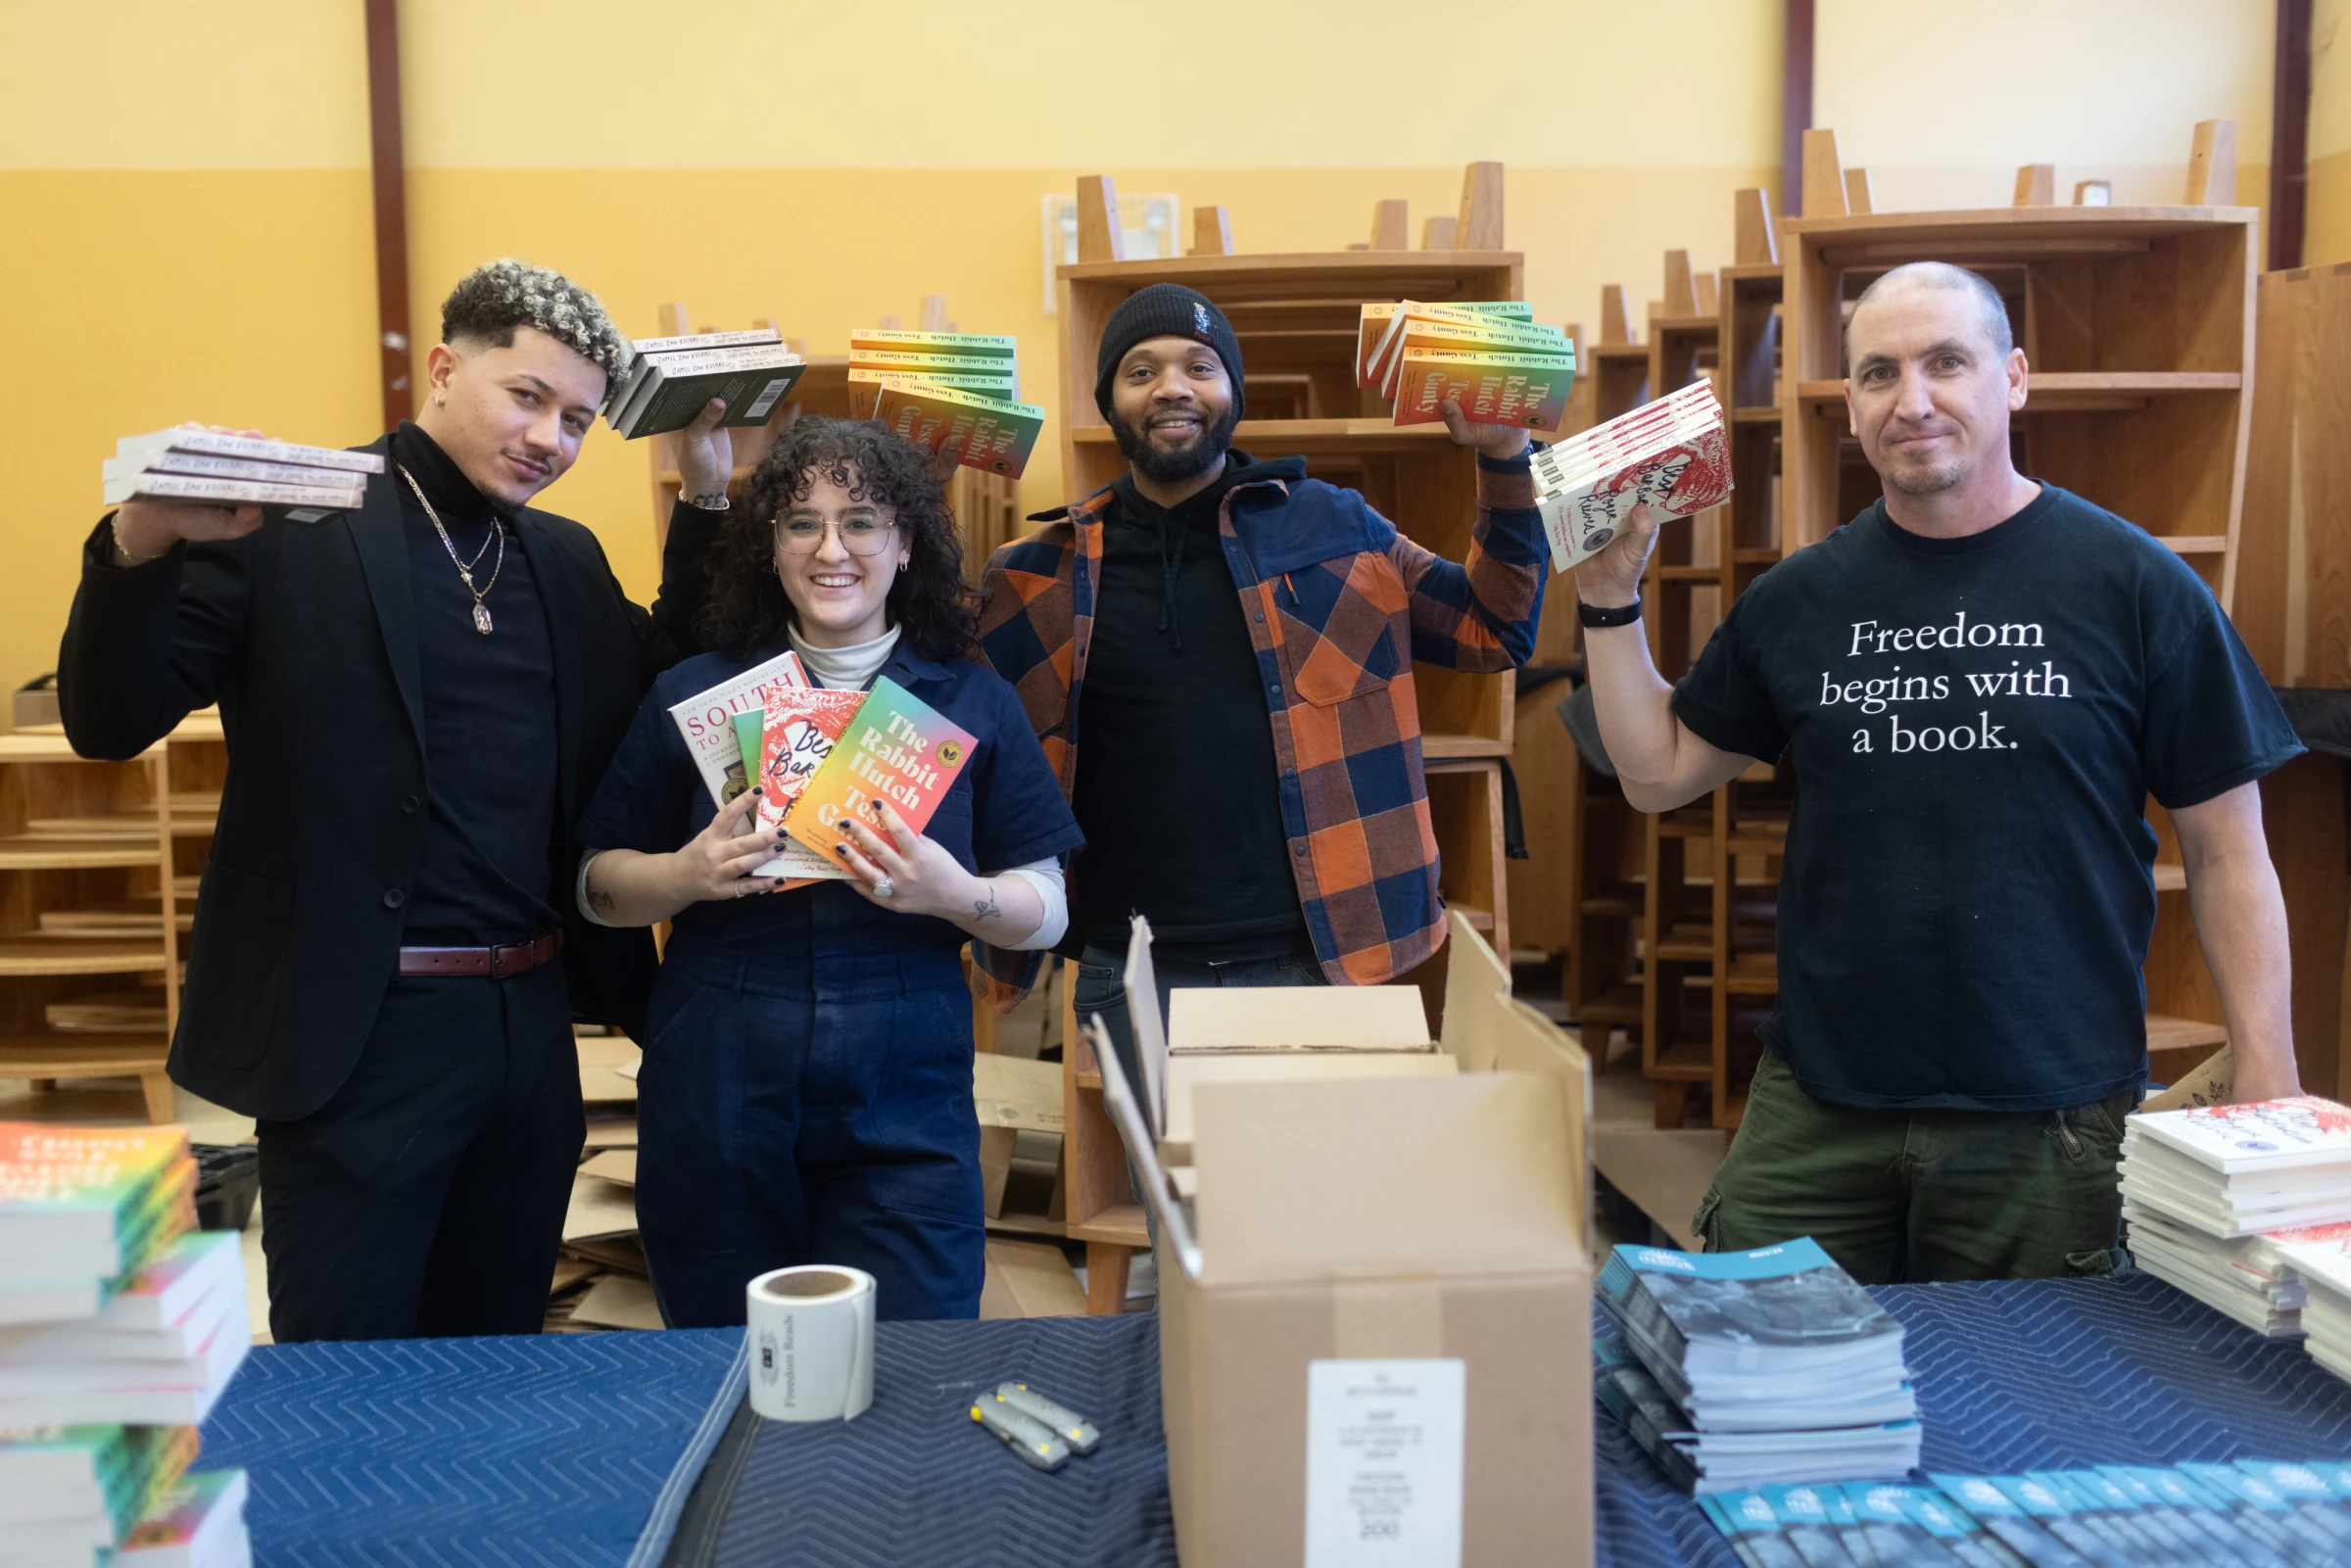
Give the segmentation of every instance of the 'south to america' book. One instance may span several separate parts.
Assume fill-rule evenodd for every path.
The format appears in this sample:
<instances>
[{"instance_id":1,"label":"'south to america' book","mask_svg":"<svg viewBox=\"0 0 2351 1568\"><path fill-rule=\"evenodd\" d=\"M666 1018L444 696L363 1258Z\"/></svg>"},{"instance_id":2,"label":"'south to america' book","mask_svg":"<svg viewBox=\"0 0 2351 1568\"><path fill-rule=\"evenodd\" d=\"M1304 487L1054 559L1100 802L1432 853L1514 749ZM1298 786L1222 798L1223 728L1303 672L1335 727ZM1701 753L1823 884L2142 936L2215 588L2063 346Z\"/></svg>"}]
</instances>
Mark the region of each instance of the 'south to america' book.
<instances>
[{"instance_id":1,"label":"'south to america' book","mask_svg":"<svg viewBox=\"0 0 2351 1568\"><path fill-rule=\"evenodd\" d=\"M670 713L715 804L723 808L750 786L750 775L756 768L756 739L752 747L752 760L746 761L738 737L738 723L744 717L752 718L754 737L762 726L768 692L777 688L806 688L809 684L799 658L788 649L779 655L670 707ZM746 834L756 830L747 819L741 832Z\"/></svg>"},{"instance_id":2,"label":"'south to america' book","mask_svg":"<svg viewBox=\"0 0 2351 1568\"><path fill-rule=\"evenodd\" d=\"M887 800L913 832L921 832L968 759L976 738L887 677L877 680L865 701L784 820L785 832L834 865L847 866L839 854L841 822L853 818L878 832L885 832L878 806Z\"/></svg>"}]
</instances>

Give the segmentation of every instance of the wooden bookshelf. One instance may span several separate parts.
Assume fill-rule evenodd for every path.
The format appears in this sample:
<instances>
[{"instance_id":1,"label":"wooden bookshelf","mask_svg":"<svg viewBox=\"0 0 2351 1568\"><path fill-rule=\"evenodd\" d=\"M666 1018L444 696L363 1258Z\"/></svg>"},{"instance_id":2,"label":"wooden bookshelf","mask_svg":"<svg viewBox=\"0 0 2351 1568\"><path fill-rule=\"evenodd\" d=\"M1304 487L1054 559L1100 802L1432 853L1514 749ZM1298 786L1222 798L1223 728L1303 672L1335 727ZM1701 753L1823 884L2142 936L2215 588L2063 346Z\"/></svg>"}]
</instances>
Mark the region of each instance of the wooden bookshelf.
<instances>
[{"instance_id":1,"label":"wooden bookshelf","mask_svg":"<svg viewBox=\"0 0 2351 1568\"><path fill-rule=\"evenodd\" d=\"M184 885L170 874L178 844L165 744L121 764L85 760L75 755L57 725L0 736L0 1076L26 1078L43 1091L65 1078L135 1077L151 1122L173 1119L173 1096L165 1067L177 1010Z\"/></svg>"}]
</instances>

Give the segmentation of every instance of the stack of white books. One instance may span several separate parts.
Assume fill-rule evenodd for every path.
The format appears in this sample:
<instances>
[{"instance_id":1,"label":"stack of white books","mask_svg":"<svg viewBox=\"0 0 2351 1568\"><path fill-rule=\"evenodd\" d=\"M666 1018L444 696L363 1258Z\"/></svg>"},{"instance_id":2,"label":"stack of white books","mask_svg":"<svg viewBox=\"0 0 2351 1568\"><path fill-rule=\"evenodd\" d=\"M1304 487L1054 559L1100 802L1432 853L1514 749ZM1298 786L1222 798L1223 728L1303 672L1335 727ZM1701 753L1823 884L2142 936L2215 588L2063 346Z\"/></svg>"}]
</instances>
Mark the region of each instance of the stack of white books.
<instances>
[{"instance_id":1,"label":"stack of white books","mask_svg":"<svg viewBox=\"0 0 2351 1568\"><path fill-rule=\"evenodd\" d=\"M2138 1267L2262 1334L2277 1337L2300 1337L2305 1290L2296 1272L2280 1258L2279 1244L2322 1237L2334 1226L2293 1229L2231 1238L2213 1236L2168 1214L2126 1201L2122 1209L2131 1252Z\"/></svg>"},{"instance_id":2,"label":"stack of white books","mask_svg":"<svg viewBox=\"0 0 2351 1568\"><path fill-rule=\"evenodd\" d=\"M2299 1317L2307 1353L2336 1377L2351 1381L2351 1223L2309 1228L2278 1243L2277 1249L2281 1265L2291 1270L2302 1285L2306 1297Z\"/></svg>"},{"instance_id":3,"label":"stack of white books","mask_svg":"<svg viewBox=\"0 0 2351 1568\"><path fill-rule=\"evenodd\" d=\"M2313 1095L2249 1104L2209 1106L2131 1116L2126 1127L2120 1184L2125 1202L2136 1211L2151 1211L2207 1237L2232 1239L2298 1227L2351 1221L2351 1109Z\"/></svg>"},{"instance_id":4,"label":"stack of white books","mask_svg":"<svg viewBox=\"0 0 2351 1568\"><path fill-rule=\"evenodd\" d=\"M361 504L367 476L384 472L384 458L376 453L297 445L281 441L224 433L192 423L118 440L118 454L102 463L105 505L134 500L183 501L216 505L261 504L328 511L354 509Z\"/></svg>"},{"instance_id":5,"label":"stack of white books","mask_svg":"<svg viewBox=\"0 0 2351 1568\"><path fill-rule=\"evenodd\" d=\"M1903 1329L1809 1238L1746 1253L1693 1254L1619 1245L1598 1280L1598 1295L1662 1403L1612 1368L1603 1348L1601 1394L1675 1483L1702 1494L1777 1483L1900 1480L1917 1464L1921 1435L1915 1393L1903 1358Z\"/></svg>"},{"instance_id":6,"label":"stack of white books","mask_svg":"<svg viewBox=\"0 0 2351 1568\"><path fill-rule=\"evenodd\" d=\"M251 1556L242 1518L245 1482L241 1472L191 1473L201 1425L246 1356L251 1340L241 1240L236 1234L193 1231L195 1167L184 1128L101 1129L0 1123L0 1568L86 1568L109 1559L120 1568L243 1568Z\"/></svg>"},{"instance_id":7,"label":"stack of white books","mask_svg":"<svg viewBox=\"0 0 2351 1568\"><path fill-rule=\"evenodd\" d=\"M1644 504L1656 521L1691 515L1723 503L1734 488L1722 411L1709 380L1704 379L1536 453L1531 461L1540 507L1556 570L1564 570L1602 550L1619 537L1633 508Z\"/></svg>"},{"instance_id":8,"label":"stack of white books","mask_svg":"<svg viewBox=\"0 0 2351 1568\"><path fill-rule=\"evenodd\" d=\"M802 357L785 345L775 328L645 339L632 345L634 356L627 370L610 382L602 410L613 429L626 440L676 431L692 423L714 398L726 403L721 426L754 426L766 423L807 368Z\"/></svg>"}]
</instances>

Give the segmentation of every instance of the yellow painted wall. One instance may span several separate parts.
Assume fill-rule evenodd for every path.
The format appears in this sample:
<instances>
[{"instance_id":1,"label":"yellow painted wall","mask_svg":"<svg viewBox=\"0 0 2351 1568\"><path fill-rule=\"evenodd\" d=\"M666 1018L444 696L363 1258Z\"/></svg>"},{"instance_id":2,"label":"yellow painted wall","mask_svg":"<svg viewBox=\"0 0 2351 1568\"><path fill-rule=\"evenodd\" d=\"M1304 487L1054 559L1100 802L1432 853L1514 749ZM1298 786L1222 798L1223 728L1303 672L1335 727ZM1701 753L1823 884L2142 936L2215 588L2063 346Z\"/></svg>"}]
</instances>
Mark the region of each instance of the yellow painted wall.
<instances>
[{"instance_id":1,"label":"yellow painted wall","mask_svg":"<svg viewBox=\"0 0 2351 1568\"><path fill-rule=\"evenodd\" d=\"M1731 191L1777 180L1781 0L1688 0L1667 8L1575 3L1512 25L1458 25L1407 0L1283 5L1198 0L1179 14L1048 0L991 17L928 0L889 9L596 0L403 0L414 335L430 342L442 294L471 264L510 253L562 268L600 295L626 331L652 332L661 301L684 298L700 325L776 315L819 352L840 350L850 329L942 292L961 326L1020 334L1029 395L1059 411L1055 333L1044 309L1038 200L1086 172L1112 172L1123 189L1228 206L1242 251L1332 249L1365 236L1375 199L1406 197L1415 218L1455 210L1462 164L1482 157L1508 164L1509 244L1527 253L1527 291L1543 319L1594 321L1600 285L1622 281L1635 308L1658 293L1659 252L1686 246L1702 268L1729 260ZM362 40L353 0L78 0L71 8L0 7L0 330L43 375L0 377L0 459L15 519L0 584L0 684L50 668L98 492L91 469L119 435L195 416L324 443L365 440L378 426ZM2166 199L2197 117L2237 114L2251 197L2266 151L2269 7L2172 0L1992 1L1932 25L1848 0L1822 0L1816 115L1877 177L1879 207L2004 203L2014 163L2045 158ZM633 593L652 589L647 450L600 430L548 503L596 527ZM1023 489L1032 508L1061 499L1057 451L1047 443ZM1980 90L1952 89L1952 59L1991 73ZM1402 101L1399 88L1451 76L1464 87Z\"/></svg>"},{"instance_id":2,"label":"yellow painted wall","mask_svg":"<svg viewBox=\"0 0 2351 1568\"><path fill-rule=\"evenodd\" d=\"M2315 266L2351 261L2351 0L2318 0L2313 9L2313 76L2304 261Z\"/></svg>"}]
</instances>

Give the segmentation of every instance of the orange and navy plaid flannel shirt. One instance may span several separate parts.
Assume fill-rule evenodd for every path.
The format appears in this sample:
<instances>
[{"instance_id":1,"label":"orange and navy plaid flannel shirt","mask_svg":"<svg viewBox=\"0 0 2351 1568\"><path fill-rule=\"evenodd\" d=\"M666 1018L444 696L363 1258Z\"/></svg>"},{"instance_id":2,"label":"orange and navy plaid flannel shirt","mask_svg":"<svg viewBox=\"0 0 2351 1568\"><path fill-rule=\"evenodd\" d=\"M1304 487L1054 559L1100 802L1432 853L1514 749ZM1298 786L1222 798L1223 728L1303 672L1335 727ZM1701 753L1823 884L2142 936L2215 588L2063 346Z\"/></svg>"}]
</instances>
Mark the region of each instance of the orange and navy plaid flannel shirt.
<instances>
[{"instance_id":1,"label":"orange and navy plaid flannel shirt","mask_svg":"<svg viewBox=\"0 0 2351 1568\"><path fill-rule=\"evenodd\" d=\"M1301 905L1321 968L1331 983L1381 984L1428 958L1444 941L1437 849L1426 796L1413 661L1482 673L1513 668L1531 655L1547 571L1547 551L1527 459L1496 460L1478 456L1477 508L1465 561L1456 565L1407 539L1355 491L1305 478L1303 459L1261 465L1278 476L1236 485L1223 499L1219 529L1263 676L1280 782L1280 801ZM1114 498L1107 488L1076 505L1030 519L1045 526L994 552L984 577L979 644L987 661L1018 692L1067 795L1075 789L1080 706L1103 546L1103 513ZM1042 954L973 945L993 1001L1007 1007L1033 984Z\"/></svg>"}]
</instances>

